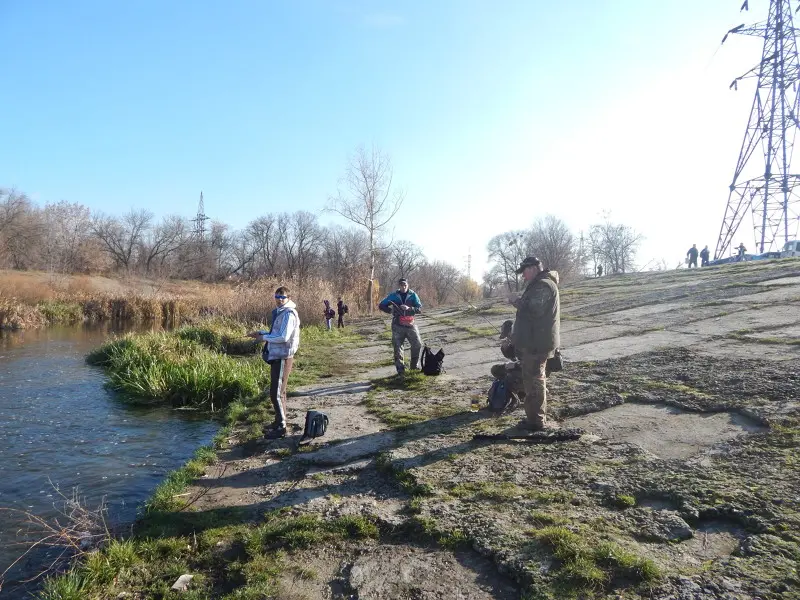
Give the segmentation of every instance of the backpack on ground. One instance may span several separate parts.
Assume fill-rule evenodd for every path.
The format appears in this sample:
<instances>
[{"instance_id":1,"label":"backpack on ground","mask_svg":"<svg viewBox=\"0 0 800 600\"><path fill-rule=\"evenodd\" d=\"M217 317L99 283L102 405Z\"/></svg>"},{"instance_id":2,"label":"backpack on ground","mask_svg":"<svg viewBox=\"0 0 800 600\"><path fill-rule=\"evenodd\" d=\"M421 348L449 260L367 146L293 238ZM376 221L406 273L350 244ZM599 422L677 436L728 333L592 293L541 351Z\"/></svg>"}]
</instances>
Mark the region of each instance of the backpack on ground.
<instances>
[{"instance_id":1,"label":"backpack on ground","mask_svg":"<svg viewBox=\"0 0 800 600\"><path fill-rule=\"evenodd\" d=\"M441 374L443 370L443 361L445 354L441 348L435 355L431 349L424 345L421 358L421 368L424 375L431 376L436 376Z\"/></svg>"},{"instance_id":2,"label":"backpack on ground","mask_svg":"<svg viewBox=\"0 0 800 600\"><path fill-rule=\"evenodd\" d=\"M500 414L504 412L513 410L517 406L518 400L508 387L507 382L503 379L495 379L489 389L488 393L487 404L490 411L496 414Z\"/></svg>"},{"instance_id":3,"label":"backpack on ground","mask_svg":"<svg viewBox=\"0 0 800 600\"><path fill-rule=\"evenodd\" d=\"M559 372L563 370L564 362L561 354L559 349L556 349L552 358L547 359L546 364L546 374L548 375L552 372Z\"/></svg>"},{"instance_id":4,"label":"backpack on ground","mask_svg":"<svg viewBox=\"0 0 800 600\"><path fill-rule=\"evenodd\" d=\"M323 436L326 432L329 420L327 415L322 412L314 410L309 410L306 414L304 431L303 434L303 439L310 439Z\"/></svg>"}]
</instances>

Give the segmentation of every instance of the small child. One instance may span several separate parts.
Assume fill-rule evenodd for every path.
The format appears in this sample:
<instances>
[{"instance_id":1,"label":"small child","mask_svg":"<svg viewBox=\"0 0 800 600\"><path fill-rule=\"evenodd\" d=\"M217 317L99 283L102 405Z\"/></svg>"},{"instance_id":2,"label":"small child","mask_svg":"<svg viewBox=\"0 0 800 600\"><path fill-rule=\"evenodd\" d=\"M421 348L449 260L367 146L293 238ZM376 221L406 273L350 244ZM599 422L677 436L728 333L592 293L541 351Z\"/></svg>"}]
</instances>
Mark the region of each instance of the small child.
<instances>
[{"instance_id":1,"label":"small child","mask_svg":"<svg viewBox=\"0 0 800 600\"><path fill-rule=\"evenodd\" d=\"M328 330L332 330L332 320L336 315L335 310L331 308L329 300L325 299L324 302L325 307L324 312L324 317L326 322L326 326Z\"/></svg>"}]
</instances>

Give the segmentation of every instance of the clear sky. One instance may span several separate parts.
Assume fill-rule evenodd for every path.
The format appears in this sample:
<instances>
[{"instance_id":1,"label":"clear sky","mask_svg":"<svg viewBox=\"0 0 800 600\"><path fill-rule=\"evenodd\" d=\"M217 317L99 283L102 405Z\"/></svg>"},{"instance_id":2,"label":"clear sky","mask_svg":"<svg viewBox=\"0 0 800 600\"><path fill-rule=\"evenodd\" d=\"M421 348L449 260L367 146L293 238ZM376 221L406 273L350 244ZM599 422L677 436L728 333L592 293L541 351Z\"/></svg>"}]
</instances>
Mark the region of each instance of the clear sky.
<instances>
[{"instance_id":1,"label":"clear sky","mask_svg":"<svg viewBox=\"0 0 800 600\"><path fill-rule=\"evenodd\" d=\"M192 216L202 189L208 215L239 228L263 213L303 209L319 213L324 224L336 218L322 211L355 147L362 143L378 145L394 159L395 181L407 191L407 200L395 224L395 236L420 244L430 258L442 258L462 267L471 247L474 278L485 267L485 242L498 232L526 226L547 212L563 218L576 231L587 228L603 210L646 235L639 263L661 258L676 266L692 243L714 249L753 94L753 82L729 92L728 83L760 60L760 40L737 37L719 46L728 28L764 18L769 0L750 0L751 12L739 14L740 0L577 0L572 2L447 0L362 1L192 0L116 2L107 0L0 0L4 50L0 54L0 186L16 186L40 203L70 200L116 215L133 207ZM751 231L736 236L751 248Z\"/></svg>"}]
</instances>

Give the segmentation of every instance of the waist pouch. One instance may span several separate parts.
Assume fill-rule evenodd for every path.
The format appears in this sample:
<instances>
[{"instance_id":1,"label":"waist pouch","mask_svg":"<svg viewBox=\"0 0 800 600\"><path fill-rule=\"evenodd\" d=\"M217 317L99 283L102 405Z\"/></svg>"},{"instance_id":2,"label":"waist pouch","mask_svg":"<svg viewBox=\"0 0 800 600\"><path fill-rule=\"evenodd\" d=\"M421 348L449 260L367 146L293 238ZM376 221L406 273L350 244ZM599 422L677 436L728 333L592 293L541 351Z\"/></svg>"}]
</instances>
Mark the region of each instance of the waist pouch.
<instances>
[{"instance_id":1,"label":"waist pouch","mask_svg":"<svg viewBox=\"0 0 800 600\"><path fill-rule=\"evenodd\" d=\"M398 316L398 323L401 325L405 326L409 326L414 325L414 316L400 315L402 316Z\"/></svg>"}]
</instances>

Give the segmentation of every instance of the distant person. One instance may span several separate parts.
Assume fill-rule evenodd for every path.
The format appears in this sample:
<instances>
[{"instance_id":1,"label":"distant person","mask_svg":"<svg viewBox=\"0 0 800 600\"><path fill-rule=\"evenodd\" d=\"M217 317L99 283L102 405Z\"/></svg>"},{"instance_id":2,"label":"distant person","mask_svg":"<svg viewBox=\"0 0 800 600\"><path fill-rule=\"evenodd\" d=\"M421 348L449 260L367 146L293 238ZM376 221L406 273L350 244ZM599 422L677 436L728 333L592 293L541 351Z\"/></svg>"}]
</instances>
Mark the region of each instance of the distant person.
<instances>
[{"instance_id":1,"label":"distant person","mask_svg":"<svg viewBox=\"0 0 800 600\"><path fill-rule=\"evenodd\" d=\"M332 319L336 316L336 312L332 308L330 305L329 300L325 299L324 301L324 318L326 323L326 327L329 332L332 328Z\"/></svg>"},{"instance_id":2,"label":"distant person","mask_svg":"<svg viewBox=\"0 0 800 600\"><path fill-rule=\"evenodd\" d=\"M688 263L688 269L693 267L697 268L698 249L694 243L687 253Z\"/></svg>"},{"instance_id":3,"label":"distant person","mask_svg":"<svg viewBox=\"0 0 800 600\"><path fill-rule=\"evenodd\" d=\"M737 249L737 261L741 261L745 260L746 247L744 246L743 242L740 242L740 244Z\"/></svg>"},{"instance_id":4,"label":"distant person","mask_svg":"<svg viewBox=\"0 0 800 600\"><path fill-rule=\"evenodd\" d=\"M286 389L289 375L292 369L294 356L300 344L300 321L296 305L290 298L289 287L281 286L276 289L274 295L276 306L271 315L271 323L269 331L260 330L248 333L248 337L259 339L265 342L262 356L270 366L270 385L269 392L276 419L266 433L267 439L278 439L286 436Z\"/></svg>"},{"instance_id":5,"label":"distant person","mask_svg":"<svg viewBox=\"0 0 800 600\"><path fill-rule=\"evenodd\" d=\"M398 283L398 289L390 294L380 302L378 306L381 311L392 315L392 338L395 367L399 376L405 372L403 345L406 339L411 343L411 355L410 370L419 370L419 361L422 345L422 341L415 322L414 316L420 313L422 305L416 293L410 289L406 278L399 278Z\"/></svg>"},{"instance_id":6,"label":"distant person","mask_svg":"<svg viewBox=\"0 0 800 600\"><path fill-rule=\"evenodd\" d=\"M710 255L709 250L707 244L701 252L700 250L701 267L705 267L709 265L709 257Z\"/></svg>"},{"instance_id":7,"label":"distant person","mask_svg":"<svg viewBox=\"0 0 800 600\"><path fill-rule=\"evenodd\" d=\"M521 297L513 302L517 310L511 335L515 354L519 360L525 395L524 404L526 419L520 423L521 427L535 431L557 427L547 422L546 413L546 367L547 359L553 357L560 344L560 303L558 285L559 278L557 272L545 269L537 257L526 257L515 272L522 275L527 285Z\"/></svg>"},{"instance_id":8,"label":"distant person","mask_svg":"<svg viewBox=\"0 0 800 600\"><path fill-rule=\"evenodd\" d=\"M337 328L344 328L343 316L349 312L348 306L343 302L343 298L339 295L337 303L337 311L338 317L337 324Z\"/></svg>"},{"instance_id":9,"label":"distant person","mask_svg":"<svg viewBox=\"0 0 800 600\"><path fill-rule=\"evenodd\" d=\"M602 265L598 265L596 273L597 275L597 277L601 277L603 274L603 267Z\"/></svg>"}]
</instances>

